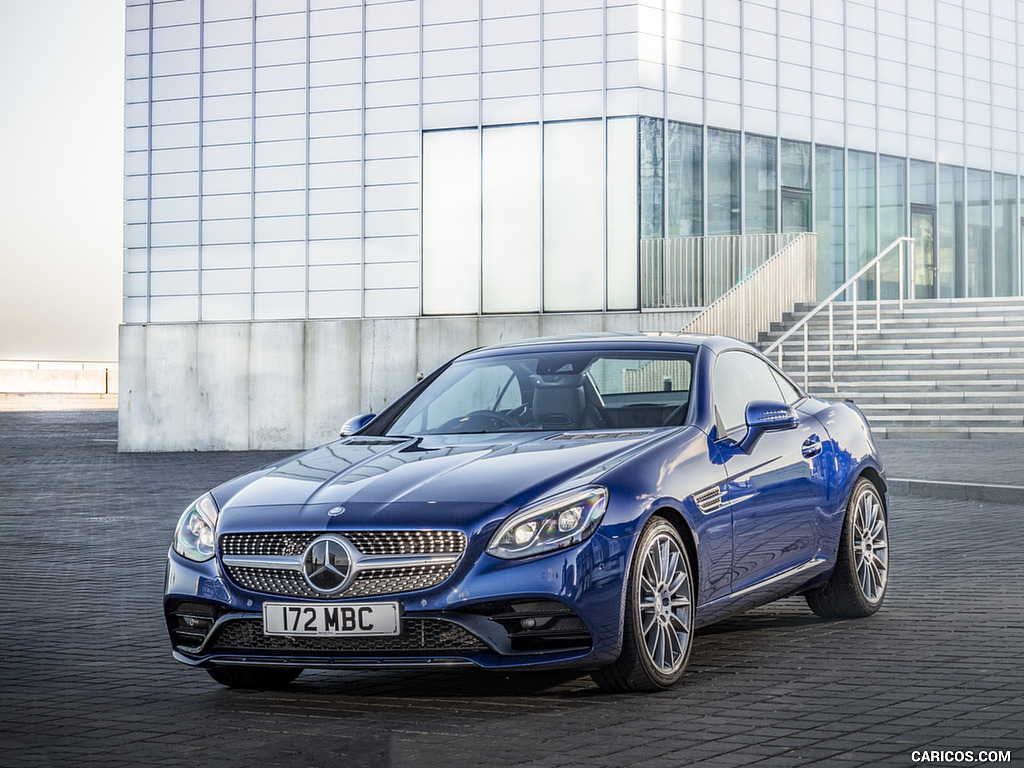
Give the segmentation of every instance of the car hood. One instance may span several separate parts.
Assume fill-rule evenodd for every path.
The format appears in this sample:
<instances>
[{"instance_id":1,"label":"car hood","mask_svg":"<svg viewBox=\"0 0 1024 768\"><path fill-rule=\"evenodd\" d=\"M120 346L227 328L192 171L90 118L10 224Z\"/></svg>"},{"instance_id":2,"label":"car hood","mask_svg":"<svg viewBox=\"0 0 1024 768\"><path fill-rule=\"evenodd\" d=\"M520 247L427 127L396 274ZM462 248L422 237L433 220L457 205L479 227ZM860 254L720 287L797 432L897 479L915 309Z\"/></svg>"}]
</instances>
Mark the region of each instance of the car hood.
<instances>
[{"instance_id":1,"label":"car hood","mask_svg":"<svg viewBox=\"0 0 1024 768\"><path fill-rule=\"evenodd\" d=\"M597 481L605 472L677 430L654 430L554 433L451 435L408 438L352 437L319 447L221 487L214 494L221 508L220 531L295 528L310 530L344 527L421 526L443 520L454 525L464 525L484 512L514 508L551 493Z\"/></svg>"}]
</instances>

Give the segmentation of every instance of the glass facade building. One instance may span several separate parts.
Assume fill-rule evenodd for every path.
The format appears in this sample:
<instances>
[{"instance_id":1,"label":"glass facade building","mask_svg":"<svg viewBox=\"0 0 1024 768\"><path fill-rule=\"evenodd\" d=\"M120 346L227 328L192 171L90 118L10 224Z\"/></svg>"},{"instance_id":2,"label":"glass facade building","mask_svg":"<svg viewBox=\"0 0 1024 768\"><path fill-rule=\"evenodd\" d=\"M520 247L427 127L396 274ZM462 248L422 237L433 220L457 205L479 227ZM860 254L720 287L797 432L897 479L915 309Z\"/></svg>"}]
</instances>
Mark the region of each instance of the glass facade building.
<instances>
[{"instance_id":1,"label":"glass facade building","mask_svg":"<svg viewBox=\"0 0 1024 768\"><path fill-rule=\"evenodd\" d=\"M1021 54L1024 2L1016 0L910 2L906 0L724 0L128 0L127 5L124 323L246 321L464 314L639 310L639 238L808 231L818 233L820 294L825 294L899 235L916 239L915 289L919 298L1021 295ZM895 291L895 272L882 275L882 296Z\"/></svg>"}]
</instances>

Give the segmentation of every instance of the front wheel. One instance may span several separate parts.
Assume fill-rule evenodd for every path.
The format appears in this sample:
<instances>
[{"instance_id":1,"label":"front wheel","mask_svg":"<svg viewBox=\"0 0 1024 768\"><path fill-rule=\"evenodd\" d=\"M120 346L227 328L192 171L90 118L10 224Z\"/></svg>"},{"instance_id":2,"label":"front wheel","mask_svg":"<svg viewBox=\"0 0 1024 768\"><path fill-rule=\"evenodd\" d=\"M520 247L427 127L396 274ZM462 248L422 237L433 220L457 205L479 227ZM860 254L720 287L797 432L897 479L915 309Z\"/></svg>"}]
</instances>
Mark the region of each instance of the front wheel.
<instances>
[{"instance_id":1,"label":"front wheel","mask_svg":"<svg viewBox=\"0 0 1024 768\"><path fill-rule=\"evenodd\" d=\"M217 666L206 668L207 673L217 682L225 686L233 688L263 690L273 690L285 687L297 678L303 670L302 668L283 667L253 667L231 666Z\"/></svg>"},{"instance_id":2,"label":"front wheel","mask_svg":"<svg viewBox=\"0 0 1024 768\"><path fill-rule=\"evenodd\" d=\"M622 653L615 662L592 673L593 680L603 689L614 692L663 690L675 684L682 675L691 649L694 618L694 591L691 564L680 534L666 519L655 517L650 520L642 531L630 569L624 619Z\"/></svg>"},{"instance_id":3,"label":"front wheel","mask_svg":"<svg viewBox=\"0 0 1024 768\"><path fill-rule=\"evenodd\" d=\"M887 517L882 498L875 485L862 477L855 486L848 505L838 549L835 570L827 583L805 595L808 604L814 613L824 618L857 618L869 616L877 611L883 601L888 581L889 562Z\"/></svg>"}]
</instances>

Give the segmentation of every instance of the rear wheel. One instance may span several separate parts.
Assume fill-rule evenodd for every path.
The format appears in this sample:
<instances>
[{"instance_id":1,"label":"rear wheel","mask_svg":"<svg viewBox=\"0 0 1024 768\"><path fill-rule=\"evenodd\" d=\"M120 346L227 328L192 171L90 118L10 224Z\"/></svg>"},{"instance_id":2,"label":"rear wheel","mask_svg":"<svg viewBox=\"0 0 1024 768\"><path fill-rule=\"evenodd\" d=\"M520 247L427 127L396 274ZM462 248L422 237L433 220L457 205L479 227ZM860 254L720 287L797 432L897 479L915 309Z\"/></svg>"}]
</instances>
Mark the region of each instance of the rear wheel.
<instances>
[{"instance_id":1,"label":"rear wheel","mask_svg":"<svg viewBox=\"0 0 1024 768\"><path fill-rule=\"evenodd\" d=\"M620 657L610 665L592 673L592 677L601 688L613 692L663 690L675 684L682 675L691 649L694 618L694 594L691 564L679 532L666 519L655 517L650 520L642 531L630 569L623 633L623 645Z\"/></svg>"},{"instance_id":2,"label":"rear wheel","mask_svg":"<svg viewBox=\"0 0 1024 768\"><path fill-rule=\"evenodd\" d=\"M867 479L861 478L855 486L847 508L837 555L836 567L828 582L805 595L808 605L818 615L825 618L856 618L869 616L877 611L883 601L888 581L889 560L886 510L879 490Z\"/></svg>"},{"instance_id":3,"label":"rear wheel","mask_svg":"<svg viewBox=\"0 0 1024 768\"><path fill-rule=\"evenodd\" d=\"M244 689L271 690L282 688L294 681L302 672L302 668L280 667L257 667L215 666L206 669L207 673L217 682L227 687Z\"/></svg>"}]
</instances>

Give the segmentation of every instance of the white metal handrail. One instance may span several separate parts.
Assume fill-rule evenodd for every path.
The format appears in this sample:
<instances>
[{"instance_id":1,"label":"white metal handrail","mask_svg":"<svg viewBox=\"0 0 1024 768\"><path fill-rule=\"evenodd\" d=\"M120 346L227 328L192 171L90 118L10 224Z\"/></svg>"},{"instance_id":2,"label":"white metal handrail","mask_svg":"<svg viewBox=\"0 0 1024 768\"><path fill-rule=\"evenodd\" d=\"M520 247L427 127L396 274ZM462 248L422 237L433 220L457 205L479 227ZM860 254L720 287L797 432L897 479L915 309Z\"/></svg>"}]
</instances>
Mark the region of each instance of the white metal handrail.
<instances>
[{"instance_id":1,"label":"white metal handrail","mask_svg":"<svg viewBox=\"0 0 1024 768\"><path fill-rule=\"evenodd\" d=\"M852 312L853 350L858 351L858 280L871 269L875 268L875 278L876 332L881 330L881 261L895 250L898 254L899 278L899 309L903 311L905 291L905 274L909 274L912 281L914 277L914 238L905 236L896 239L824 300L806 314L764 351L767 356L778 349L778 363L782 368L783 352L783 342L803 327L803 368L804 388L809 388L809 321L827 307L829 312L828 351L830 384L836 389L834 374L834 303L837 298L852 287ZM905 271L905 263L909 259L909 266Z\"/></svg>"}]
</instances>

